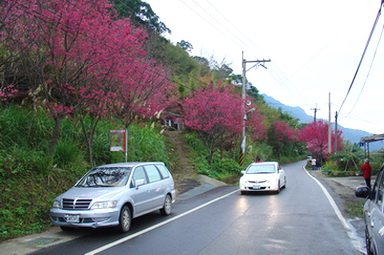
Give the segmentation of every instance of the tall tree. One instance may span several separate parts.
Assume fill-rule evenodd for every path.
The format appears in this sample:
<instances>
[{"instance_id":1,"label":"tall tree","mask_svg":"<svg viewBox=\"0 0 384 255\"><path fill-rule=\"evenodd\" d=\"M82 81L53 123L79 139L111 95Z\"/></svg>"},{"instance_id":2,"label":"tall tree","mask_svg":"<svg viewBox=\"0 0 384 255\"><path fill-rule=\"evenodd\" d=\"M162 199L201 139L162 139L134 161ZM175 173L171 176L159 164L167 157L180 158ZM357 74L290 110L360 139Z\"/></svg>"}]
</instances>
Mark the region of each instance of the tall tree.
<instances>
[{"instance_id":1,"label":"tall tree","mask_svg":"<svg viewBox=\"0 0 384 255\"><path fill-rule=\"evenodd\" d=\"M43 0L19 0L16 5L13 0L6 0L1 3L1 10L13 13L4 23L5 28L3 33L4 43L10 50L23 54L30 59L31 71L36 73L38 78L34 82L32 94L36 95L40 94L44 96L41 101L48 109L56 124L53 132L50 152L54 153L61 128L60 124L62 118L70 114L78 114L82 116L91 116L94 121L85 134L91 162L92 162L92 134L99 118L105 116L113 103L117 92L117 85L127 78L124 74L133 69L142 71L146 67L141 60L145 58L146 54L142 47L147 34L132 25L129 19L115 19L107 0L103 1L83 0L68 0L64 1L56 0L49 1Z\"/></svg>"},{"instance_id":2,"label":"tall tree","mask_svg":"<svg viewBox=\"0 0 384 255\"><path fill-rule=\"evenodd\" d=\"M310 153L315 157L322 162L328 158L328 124L321 120L319 121L310 123L301 129L299 133L299 139L306 143L307 148ZM343 146L342 137L342 133L339 129L337 134L332 133L331 137L332 145L336 139L338 147L337 150L341 150ZM334 148L331 146L331 153Z\"/></svg>"},{"instance_id":3,"label":"tall tree","mask_svg":"<svg viewBox=\"0 0 384 255\"><path fill-rule=\"evenodd\" d=\"M150 31L156 32L158 34L167 33L171 33L171 30L162 22L160 20L149 4L140 0L112 0L119 14L120 18L127 18L127 17L131 18L134 23L138 26L143 26Z\"/></svg>"},{"instance_id":4,"label":"tall tree","mask_svg":"<svg viewBox=\"0 0 384 255\"><path fill-rule=\"evenodd\" d=\"M272 145L274 152L278 157L291 155L293 154L293 150L298 139L297 130L291 128L287 122L279 120L276 120L273 124L270 129L269 136L269 144Z\"/></svg>"},{"instance_id":5,"label":"tall tree","mask_svg":"<svg viewBox=\"0 0 384 255\"><path fill-rule=\"evenodd\" d=\"M156 114L160 112L169 105L173 103L177 96L175 85L169 80L169 72L161 65L151 60L141 60L139 64L131 67L131 69L121 74L122 79L120 84L117 86L116 103L114 103L114 113L124 121L125 127L128 127L136 118L153 118Z\"/></svg>"},{"instance_id":6,"label":"tall tree","mask_svg":"<svg viewBox=\"0 0 384 255\"><path fill-rule=\"evenodd\" d=\"M183 104L185 125L189 128L197 131L207 147L209 152L207 158L208 162L212 162L213 153L221 148L227 147L228 144L233 144L234 140L241 131L241 110L242 100L239 94L232 91L231 87L219 87L212 85L209 87L195 91L191 96L184 100Z\"/></svg>"},{"instance_id":7,"label":"tall tree","mask_svg":"<svg viewBox=\"0 0 384 255\"><path fill-rule=\"evenodd\" d=\"M255 110L248 113L247 116L246 126L248 131L250 134L250 138L255 141L261 141L266 139L267 135L267 128L264 123L265 119L261 112L256 108Z\"/></svg>"}]
</instances>

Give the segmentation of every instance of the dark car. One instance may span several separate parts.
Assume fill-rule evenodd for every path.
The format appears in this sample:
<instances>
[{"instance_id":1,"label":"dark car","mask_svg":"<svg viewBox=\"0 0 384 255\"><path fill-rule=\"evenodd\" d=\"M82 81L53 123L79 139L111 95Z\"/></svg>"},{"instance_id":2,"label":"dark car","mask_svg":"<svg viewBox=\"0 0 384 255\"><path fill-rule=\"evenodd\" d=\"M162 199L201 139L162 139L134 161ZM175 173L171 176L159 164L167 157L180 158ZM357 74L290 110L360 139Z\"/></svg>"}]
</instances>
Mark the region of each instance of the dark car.
<instances>
[{"instance_id":1,"label":"dark car","mask_svg":"<svg viewBox=\"0 0 384 255\"><path fill-rule=\"evenodd\" d=\"M355 193L356 197L362 197L367 199L364 205L363 214L364 214L365 228L366 249L368 255L373 255L384 254L384 188L384 171L382 166L379 172L372 190L371 190L366 186L360 186L356 188Z\"/></svg>"}]
</instances>

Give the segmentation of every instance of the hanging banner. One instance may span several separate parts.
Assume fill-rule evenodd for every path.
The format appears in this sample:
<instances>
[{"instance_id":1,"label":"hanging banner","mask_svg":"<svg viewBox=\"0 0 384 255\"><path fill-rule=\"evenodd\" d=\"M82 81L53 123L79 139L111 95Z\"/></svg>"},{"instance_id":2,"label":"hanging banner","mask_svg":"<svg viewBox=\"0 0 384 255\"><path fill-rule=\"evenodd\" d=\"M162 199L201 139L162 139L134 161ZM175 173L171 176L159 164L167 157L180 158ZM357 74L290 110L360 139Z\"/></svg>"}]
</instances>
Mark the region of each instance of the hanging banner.
<instances>
[{"instance_id":1,"label":"hanging banner","mask_svg":"<svg viewBox=\"0 0 384 255\"><path fill-rule=\"evenodd\" d=\"M111 143L110 147L110 151L115 151L113 152L120 151L127 152L127 134L126 130L110 130L110 132L111 140L110 138Z\"/></svg>"}]
</instances>

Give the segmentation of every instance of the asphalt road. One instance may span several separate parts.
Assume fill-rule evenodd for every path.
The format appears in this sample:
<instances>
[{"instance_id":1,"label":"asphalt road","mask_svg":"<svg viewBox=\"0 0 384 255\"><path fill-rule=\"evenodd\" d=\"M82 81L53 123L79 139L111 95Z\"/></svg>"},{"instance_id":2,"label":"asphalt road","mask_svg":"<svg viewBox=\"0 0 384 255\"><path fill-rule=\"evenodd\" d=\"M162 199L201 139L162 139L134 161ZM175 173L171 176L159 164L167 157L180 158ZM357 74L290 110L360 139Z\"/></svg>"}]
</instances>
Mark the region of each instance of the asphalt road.
<instances>
[{"instance_id":1,"label":"asphalt road","mask_svg":"<svg viewBox=\"0 0 384 255\"><path fill-rule=\"evenodd\" d=\"M64 243L39 250L30 254L141 254L178 254L288 254L361 254L351 238L350 229L338 209L327 196L324 188L302 169L302 161L294 164L284 166L287 177L287 187L278 194L261 193L253 195L240 195L237 187L227 186L217 188L205 193L177 201L172 215L164 218L155 213L145 216L133 221L132 231L124 236L109 229L84 231L81 237Z\"/></svg>"}]
</instances>

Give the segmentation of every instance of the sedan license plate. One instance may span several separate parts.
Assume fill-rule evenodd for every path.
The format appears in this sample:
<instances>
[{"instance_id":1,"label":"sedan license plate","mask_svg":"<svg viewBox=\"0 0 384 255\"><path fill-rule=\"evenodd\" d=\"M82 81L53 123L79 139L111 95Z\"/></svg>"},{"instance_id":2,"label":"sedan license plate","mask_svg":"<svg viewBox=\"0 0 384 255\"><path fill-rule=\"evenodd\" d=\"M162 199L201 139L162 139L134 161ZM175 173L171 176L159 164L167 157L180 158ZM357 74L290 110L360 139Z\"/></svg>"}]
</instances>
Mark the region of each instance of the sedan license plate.
<instances>
[{"instance_id":1,"label":"sedan license plate","mask_svg":"<svg viewBox=\"0 0 384 255\"><path fill-rule=\"evenodd\" d=\"M78 223L80 222L80 218L79 215L65 215L65 217L64 217L66 221L66 222L71 223Z\"/></svg>"},{"instance_id":2,"label":"sedan license plate","mask_svg":"<svg viewBox=\"0 0 384 255\"><path fill-rule=\"evenodd\" d=\"M260 185L253 185L253 189L257 190L260 189Z\"/></svg>"}]
</instances>

